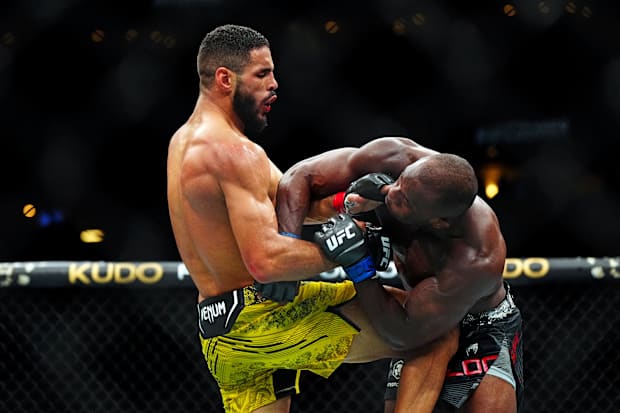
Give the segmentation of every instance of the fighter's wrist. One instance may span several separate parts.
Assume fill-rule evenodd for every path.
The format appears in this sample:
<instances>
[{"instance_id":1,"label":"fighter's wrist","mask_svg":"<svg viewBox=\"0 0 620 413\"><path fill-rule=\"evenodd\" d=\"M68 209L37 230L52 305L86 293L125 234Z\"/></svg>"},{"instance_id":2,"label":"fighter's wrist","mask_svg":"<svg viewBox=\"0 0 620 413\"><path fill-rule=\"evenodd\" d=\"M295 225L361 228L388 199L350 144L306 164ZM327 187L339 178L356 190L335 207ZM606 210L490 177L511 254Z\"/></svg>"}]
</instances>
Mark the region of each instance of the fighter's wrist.
<instances>
[{"instance_id":1,"label":"fighter's wrist","mask_svg":"<svg viewBox=\"0 0 620 413\"><path fill-rule=\"evenodd\" d=\"M284 236L293 237L291 238L301 239L301 236L297 234L285 231L280 231L279 234Z\"/></svg>"},{"instance_id":2,"label":"fighter's wrist","mask_svg":"<svg viewBox=\"0 0 620 413\"><path fill-rule=\"evenodd\" d=\"M372 257L370 256L365 256L365 257L353 264L348 266L344 266L343 268L349 279L351 279L355 283L359 283L368 279L377 277L376 269L375 269Z\"/></svg>"},{"instance_id":3,"label":"fighter's wrist","mask_svg":"<svg viewBox=\"0 0 620 413\"><path fill-rule=\"evenodd\" d=\"M346 213L345 202L346 193L347 192L343 191L334 195L332 202L334 208L336 212L341 213Z\"/></svg>"}]
</instances>

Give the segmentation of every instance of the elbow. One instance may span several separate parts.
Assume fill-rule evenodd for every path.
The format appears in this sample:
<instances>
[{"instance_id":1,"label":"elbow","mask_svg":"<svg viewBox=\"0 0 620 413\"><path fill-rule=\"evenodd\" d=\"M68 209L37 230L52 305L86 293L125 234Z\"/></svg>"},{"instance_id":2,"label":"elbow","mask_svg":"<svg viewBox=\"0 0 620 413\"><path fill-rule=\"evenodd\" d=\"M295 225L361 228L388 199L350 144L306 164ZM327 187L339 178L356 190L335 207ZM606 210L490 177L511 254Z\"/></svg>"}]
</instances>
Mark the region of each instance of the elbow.
<instances>
[{"instance_id":1,"label":"elbow","mask_svg":"<svg viewBox=\"0 0 620 413\"><path fill-rule=\"evenodd\" d=\"M260 283L270 283L278 281L282 281L287 272L282 266L282 261L272 256L267 256L260 254L244 259L247 270L254 280Z\"/></svg>"},{"instance_id":2,"label":"elbow","mask_svg":"<svg viewBox=\"0 0 620 413\"><path fill-rule=\"evenodd\" d=\"M260 283L269 283L274 281L273 276L273 268L264 260L250 260L246 262L246 267L248 271L254 280Z\"/></svg>"},{"instance_id":3,"label":"elbow","mask_svg":"<svg viewBox=\"0 0 620 413\"><path fill-rule=\"evenodd\" d=\"M267 276L263 273L253 272L255 273L251 273L251 274L255 281L259 283L264 284L272 282L272 280Z\"/></svg>"}]
</instances>

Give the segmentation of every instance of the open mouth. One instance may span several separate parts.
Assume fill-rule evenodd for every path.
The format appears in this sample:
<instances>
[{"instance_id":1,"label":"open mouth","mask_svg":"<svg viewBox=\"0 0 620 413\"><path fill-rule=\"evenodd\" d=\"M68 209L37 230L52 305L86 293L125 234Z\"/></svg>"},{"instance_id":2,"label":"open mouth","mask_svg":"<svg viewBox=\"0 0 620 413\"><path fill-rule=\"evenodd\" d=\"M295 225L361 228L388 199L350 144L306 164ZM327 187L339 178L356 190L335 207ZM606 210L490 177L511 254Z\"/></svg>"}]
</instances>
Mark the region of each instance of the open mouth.
<instances>
[{"instance_id":1,"label":"open mouth","mask_svg":"<svg viewBox=\"0 0 620 413\"><path fill-rule=\"evenodd\" d=\"M265 113L269 113L271 111L271 107L273 103L277 100L277 95L273 94L264 104L264 111Z\"/></svg>"}]
</instances>

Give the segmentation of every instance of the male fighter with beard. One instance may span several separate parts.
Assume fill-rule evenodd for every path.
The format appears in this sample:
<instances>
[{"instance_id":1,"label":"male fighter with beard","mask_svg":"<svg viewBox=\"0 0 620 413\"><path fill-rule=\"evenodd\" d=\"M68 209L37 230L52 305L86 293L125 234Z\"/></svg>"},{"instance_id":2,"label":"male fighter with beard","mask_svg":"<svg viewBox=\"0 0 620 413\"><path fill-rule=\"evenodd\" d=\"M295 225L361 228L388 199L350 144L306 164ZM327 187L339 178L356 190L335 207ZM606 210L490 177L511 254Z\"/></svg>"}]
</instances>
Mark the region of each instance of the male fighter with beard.
<instances>
[{"instance_id":1,"label":"male fighter with beard","mask_svg":"<svg viewBox=\"0 0 620 413\"><path fill-rule=\"evenodd\" d=\"M328 260L316 244L279 231L275 208L277 187L282 173L270 160L263 149L251 139L266 126L268 114L276 98L277 85L269 43L265 37L253 29L236 25L224 25L214 29L203 38L197 57L200 91L193 113L171 138L168 152L167 191L170 219L179 253L198 290L199 335L207 365L218 384L225 412L289 412L292 394L298 393L300 373L306 369L326 378L343 362L365 362L404 354L394 350L375 333L360 307L351 281L336 283L312 281L296 283L337 266ZM416 390L435 400L441 387L442 376L433 366L446 364L456 348L456 340L446 340L415 357L429 366L427 379ZM353 226L350 239L343 240L343 248L337 258L355 264L359 249L366 246L365 234ZM372 266L348 268L352 274L369 271ZM418 412L430 412L433 405L420 403Z\"/></svg>"},{"instance_id":2,"label":"male fighter with beard","mask_svg":"<svg viewBox=\"0 0 620 413\"><path fill-rule=\"evenodd\" d=\"M477 196L478 185L474 170L466 160L453 154L441 154L405 138L377 138L358 148L340 148L300 161L283 174L278 191L278 220L282 230L299 234L311 201L324 198L320 214L326 219L337 212L358 213L376 208L373 214L358 215L362 220L374 221L392 241L394 262L406 291L388 293L373 274L347 274L355 283L359 298L375 328L396 348L416 348L460 325L460 347L449 365L437 410L443 412L515 413L522 389L521 315L502 276L507 249L497 218L490 206ZM414 380L421 374L427 374L412 363L393 359L386 394L386 411L415 412L414 404L417 398ZM316 242L330 255L339 233L350 224L346 215L341 214L329 219L315 235Z\"/></svg>"}]
</instances>

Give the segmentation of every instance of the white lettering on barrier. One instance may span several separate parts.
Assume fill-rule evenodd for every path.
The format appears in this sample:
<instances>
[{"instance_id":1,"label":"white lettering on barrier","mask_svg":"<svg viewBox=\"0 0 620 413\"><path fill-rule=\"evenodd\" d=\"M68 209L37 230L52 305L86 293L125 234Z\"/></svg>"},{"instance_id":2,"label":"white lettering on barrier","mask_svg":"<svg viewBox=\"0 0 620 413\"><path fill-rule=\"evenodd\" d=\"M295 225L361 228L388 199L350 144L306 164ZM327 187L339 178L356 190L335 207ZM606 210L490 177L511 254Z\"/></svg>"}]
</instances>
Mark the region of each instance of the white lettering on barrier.
<instances>
[{"instance_id":1,"label":"white lettering on barrier","mask_svg":"<svg viewBox=\"0 0 620 413\"><path fill-rule=\"evenodd\" d=\"M188 270L184 263L183 264L182 262L177 265L177 277L179 281L181 281L186 277L190 275Z\"/></svg>"}]
</instances>

